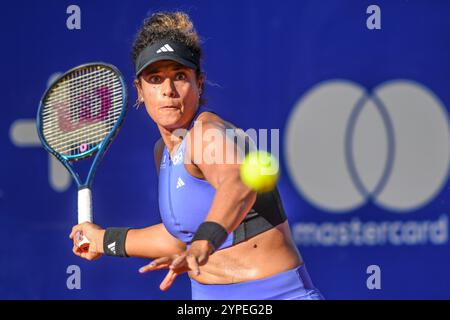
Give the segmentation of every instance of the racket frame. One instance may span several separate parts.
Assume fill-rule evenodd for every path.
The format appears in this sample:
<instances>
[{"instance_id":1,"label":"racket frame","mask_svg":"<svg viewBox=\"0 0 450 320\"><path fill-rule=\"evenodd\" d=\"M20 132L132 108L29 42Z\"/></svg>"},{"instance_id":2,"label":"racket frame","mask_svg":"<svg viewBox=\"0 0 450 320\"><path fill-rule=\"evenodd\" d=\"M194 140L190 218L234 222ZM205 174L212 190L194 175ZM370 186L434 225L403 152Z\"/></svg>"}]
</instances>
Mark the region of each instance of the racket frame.
<instances>
[{"instance_id":1,"label":"racket frame","mask_svg":"<svg viewBox=\"0 0 450 320\"><path fill-rule=\"evenodd\" d=\"M99 164L106 151L115 137L118 133L123 123L123 121L128 110L128 91L122 73L114 66L110 64L102 62L91 62L85 64L79 65L67 71L55 79L51 85L45 91L40 101L36 119L37 131L39 138L45 150L57 158L69 172L76 182L78 189L78 224L87 221L92 222L92 196L91 189L95 174ZM44 101L54 86L60 79L77 70L95 66L103 66L111 69L118 77L120 81L123 93L122 98L122 109L114 126L108 135L96 146L76 156L68 155L62 155L49 146L44 136L41 118L41 114L44 108ZM87 175L86 180L82 181L79 175L70 164L93 156L95 156ZM86 253L89 249L89 240L81 235L77 235L79 241L78 246Z\"/></svg>"},{"instance_id":2,"label":"racket frame","mask_svg":"<svg viewBox=\"0 0 450 320\"><path fill-rule=\"evenodd\" d=\"M91 188L96 171L101 160L109 146L119 131L128 110L128 91L122 74L115 66L102 62L91 62L74 67L58 77L47 89L44 93L40 101L37 116L37 132L43 146L46 150L57 158L70 173L74 179L79 189L87 188ZM122 101L123 108L111 132L96 146L76 156L68 156L59 154L49 146L43 134L43 130L40 116L44 108L44 102L53 87L60 79L79 69L100 65L112 69L118 76L120 80L123 92ZM78 173L74 171L70 163L75 162L92 156L96 154L85 181L83 183Z\"/></svg>"}]
</instances>

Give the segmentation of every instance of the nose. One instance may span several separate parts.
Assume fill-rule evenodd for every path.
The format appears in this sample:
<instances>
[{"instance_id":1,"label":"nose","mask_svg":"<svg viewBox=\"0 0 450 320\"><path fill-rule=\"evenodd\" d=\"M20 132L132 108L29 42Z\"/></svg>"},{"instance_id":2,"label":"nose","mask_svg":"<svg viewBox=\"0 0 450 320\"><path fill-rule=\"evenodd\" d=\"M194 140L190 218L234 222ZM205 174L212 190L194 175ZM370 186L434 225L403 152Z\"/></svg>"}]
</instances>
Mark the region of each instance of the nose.
<instances>
[{"instance_id":1,"label":"nose","mask_svg":"<svg viewBox=\"0 0 450 320\"><path fill-rule=\"evenodd\" d=\"M173 98L174 97L175 97L177 93L176 90L174 83L168 76L164 81L162 85L162 92L164 96Z\"/></svg>"}]
</instances>

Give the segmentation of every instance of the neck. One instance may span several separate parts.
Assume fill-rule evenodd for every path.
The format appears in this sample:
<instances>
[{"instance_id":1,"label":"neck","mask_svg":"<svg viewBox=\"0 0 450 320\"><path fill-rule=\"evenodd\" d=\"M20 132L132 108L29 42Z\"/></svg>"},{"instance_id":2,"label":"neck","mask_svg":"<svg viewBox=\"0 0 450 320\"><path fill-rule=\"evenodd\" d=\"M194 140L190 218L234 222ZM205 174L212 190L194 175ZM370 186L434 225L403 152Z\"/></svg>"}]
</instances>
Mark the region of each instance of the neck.
<instances>
[{"instance_id":1,"label":"neck","mask_svg":"<svg viewBox=\"0 0 450 320\"><path fill-rule=\"evenodd\" d=\"M158 124L158 128L160 132L162 138L169 152L169 154L172 153L173 149L182 142L182 141L184 137L180 137L181 130L183 129L188 130L189 126L197 114L197 111L198 113L200 107L198 107L198 108L194 113L193 118L188 121L184 124L176 128L170 128L164 127ZM180 130L180 132L176 132L176 130Z\"/></svg>"},{"instance_id":2,"label":"neck","mask_svg":"<svg viewBox=\"0 0 450 320\"><path fill-rule=\"evenodd\" d=\"M176 146L182 142L182 137L180 137L172 133L176 130L184 128L185 130L187 127L187 125L179 128L173 129L169 129L158 125L158 128L160 132L162 138L169 152L170 153L171 153L175 146Z\"/></svg>"}]
</instances>

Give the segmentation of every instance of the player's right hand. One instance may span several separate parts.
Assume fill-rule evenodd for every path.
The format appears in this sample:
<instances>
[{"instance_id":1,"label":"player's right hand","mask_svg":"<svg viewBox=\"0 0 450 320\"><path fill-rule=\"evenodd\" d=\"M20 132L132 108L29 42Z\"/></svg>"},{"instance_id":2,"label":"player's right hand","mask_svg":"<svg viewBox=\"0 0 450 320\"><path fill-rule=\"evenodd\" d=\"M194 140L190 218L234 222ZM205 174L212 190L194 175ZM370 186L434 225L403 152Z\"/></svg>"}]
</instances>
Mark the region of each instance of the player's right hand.
<instances>
[{"instance_id":1,"label":"player's right hand","mask_svg":"<svg viewBox=\"0 0 450 320\"><path fill-rule=\"evenodd\" d=\"M73 249L73 253L78 256L87 260L95 260L103 255L103 239L105 230L100 228L99 226L88 222L84 222L84 223L76 225L73 227L69 238L73 240L74 245ZM89 240L90 244L88 253L83 251L78 247L78 241L79 235L81 235Z\"/></svg>"}]
</instances>

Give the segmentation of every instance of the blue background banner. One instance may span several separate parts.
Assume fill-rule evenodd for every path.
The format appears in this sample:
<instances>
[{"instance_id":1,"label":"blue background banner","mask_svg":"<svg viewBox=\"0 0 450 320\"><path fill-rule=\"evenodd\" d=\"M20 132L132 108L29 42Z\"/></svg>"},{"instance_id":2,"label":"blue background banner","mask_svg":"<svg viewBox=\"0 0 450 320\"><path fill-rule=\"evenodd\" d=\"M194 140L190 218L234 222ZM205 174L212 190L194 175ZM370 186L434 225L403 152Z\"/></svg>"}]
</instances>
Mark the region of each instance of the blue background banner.
<instances>
[{"instance_id":1,"label":"blue background banner","mask_svg":"<svg viewBox=\"0 0 450 320\"><path fill-rule=\"evenodd\" d=\"M69 233L76 220L76 186L40 145L35 130L34 121L39 101L52 77L77 65L93 61L103 61L117 66L125 76L130 94L130 109L121 131L109 149L98 170L93 189L95 223L103 227L118 226L144 227L160 222L157 198L157 179L153 158L153 145L160 134L145 110L131 107L136 98L130 52L134 36L146 16L161 10L183 10L188 12L203 40L207 106L242 129L279 129L281 172L279 187L294 237L315 284L328 299L409 299L450 298L450 250L448 241L450 137L448 110L450 103L450 1L349 1L166 1L46 1L4 2L0 21L3 39L1 84L3 100L0 122L1 167L0 172L0 299L190 299L190 284L187 276L179 277L170 291L162 292L158 288L165 271L142 275L137 270L149 260L104 258L88 263L73 255ZM69 30L66 25L68 6L77 4L81 11L81 29ZM381 29L369 30L367 8L374 3L380 8ZM68 290L67 283L73 264L81 269L81 289ZM373 268L380 272L381 289L369 289Z\"/></svg>"}]
</instances>

